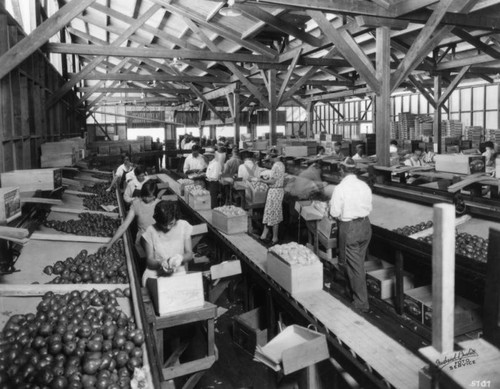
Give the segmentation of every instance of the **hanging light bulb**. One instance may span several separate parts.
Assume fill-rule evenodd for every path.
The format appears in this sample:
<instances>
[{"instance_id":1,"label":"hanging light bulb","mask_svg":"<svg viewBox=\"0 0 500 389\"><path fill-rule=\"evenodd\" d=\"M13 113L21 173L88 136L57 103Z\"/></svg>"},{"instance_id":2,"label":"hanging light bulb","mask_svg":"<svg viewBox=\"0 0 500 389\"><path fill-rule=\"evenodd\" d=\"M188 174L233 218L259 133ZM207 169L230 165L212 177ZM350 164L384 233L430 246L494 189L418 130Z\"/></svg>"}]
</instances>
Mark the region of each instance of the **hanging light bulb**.
<instances>
[{"instance_id":1,"label":"hanging light bulb","mask_svg":"<svg viewBox=\"0 0 500 389\"><path fill-rule=\"evenodd\" d=\"M242 14L241 10L238 9L233 7L235 3L235 0L228 0L227 3L227 7L224 7L219 10L219 14L226 16L232 17L241 16Z\"/></svg>"}]
</instances>

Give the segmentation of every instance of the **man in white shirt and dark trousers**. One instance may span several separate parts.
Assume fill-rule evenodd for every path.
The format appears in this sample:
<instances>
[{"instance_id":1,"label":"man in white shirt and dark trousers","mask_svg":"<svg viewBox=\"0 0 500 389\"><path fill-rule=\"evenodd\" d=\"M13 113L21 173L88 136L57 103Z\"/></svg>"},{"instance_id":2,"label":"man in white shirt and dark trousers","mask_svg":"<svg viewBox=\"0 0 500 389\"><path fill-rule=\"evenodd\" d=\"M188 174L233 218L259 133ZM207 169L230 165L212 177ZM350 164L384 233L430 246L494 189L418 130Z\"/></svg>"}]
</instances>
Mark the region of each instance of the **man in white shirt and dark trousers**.
<instances>
[{"instance_id":1,"label":"man in white shirt and dark trousers","mask_svg":"<svg viewBox=\"0 0 500 389\"><path fill-rule=\"evenodd\" d=\"M205 153L204 156L208 162L208 166L206 172L206 186L210 193L211 197L211 209L218 207L218 198L220 191L220 186L219 182L222 171L221 166L219 161L215 159L215 153Z\"/></svg>"},{"instance_id":2,"label":"man in white shirt and dark trousers","mask_svg":"<svg viewBox=\"0 0 500 389\"><path fill-rule=\"evenodd\" d=\"M196 144L192 146L192 153L186 157L183 168L183 172L187 175L195 173L201 173L205 171L207 167L207 164L204 157L200 153L200 146Z\"/></svg>"},{"instance_id":3,"label":"man in white shirt and dark trousers","mask_svg":"<svg viewBox=\"0 0 500 389\"><path fill-rule=\"evenodd\" d=\"M365 312L369 312L369 306L364 265L366 254L372 233L370 221L368 217L372 209L372 193L370 187L364 182L358 179L356 175L356 164L354 160L348 157L341 164L343 179L335 188L330 201L330 215L338 220L339 230L339 264L344 266L348 289L352 296L353 302L353 308Z\"/></svg>"}]
</instances>

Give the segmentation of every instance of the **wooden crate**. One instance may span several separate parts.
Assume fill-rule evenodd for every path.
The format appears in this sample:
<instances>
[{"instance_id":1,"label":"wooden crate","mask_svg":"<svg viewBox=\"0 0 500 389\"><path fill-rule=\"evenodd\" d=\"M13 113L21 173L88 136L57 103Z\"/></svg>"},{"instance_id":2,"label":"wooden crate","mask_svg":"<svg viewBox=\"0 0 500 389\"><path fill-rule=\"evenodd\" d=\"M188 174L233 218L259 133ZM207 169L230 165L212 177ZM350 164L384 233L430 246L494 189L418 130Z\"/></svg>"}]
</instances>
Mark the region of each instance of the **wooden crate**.
<instances>
[{"instance_id":1,"label":"wooden crate","mask_svg":"<svg viewBox=\"0 0 500 389\"><path fill-rule=\"evenodd\" d=\"M104 145L106 146L99 146L98 149L98 154L103 155L109 155L110 151L110 149L109 145Z\"/></svg>"},{"instance_id":2,"label":"wooden crate","mask_svg":"<svg viewBox=\"0 0 500 389\"><path fill-rule=\"evenodd\" d=\"M309 153L308 146L293 146L287 145L283 147L283 152L285 156L290 157L305 157L309 155Z\"/></svg>"},{"instance_id":3,"label":"wooden crate","mask_svg":"<svg viewBox=\"0 0 500 389\"><path fill-rule=\"evenodd\" d=\"M404 292L404 306L403 308L406 315L412 318L421 323L424 323L424 306L432 303L432 286L423 286L418 288L408 290Z\"/></svg>"},{"instance_id":4,"label":"wooden crate","mask_svg":"<svg viewBox=\"0 0 500 389\"><path fill-rule=\"evenodd\" d=\"M322 234L329 239L338 237L337 236L338 230L337 222L333 219L329 217L324 217L318 222L317 226L318 232Z\"/></svg>"},{"instance_id":5,"label":"wooden crate","mask_svg":"<svg viewBox=\"0 0 500 389\"><path fill-rule=\"evenodd\" d=\"M41 168L48 168L55 167L53 168L61 167L72 166L76 163L77 159L76 157L76 153L69 153L71 154L63 153L57 154L41 155Z\"/></svg>"},{"instance_id":6,"label":"wooden crate","mask_svg":"<svg viewBox=\"0 0 500 389\"><path fill-rule=\"evenodd\" d=\"M146 285L150 293L154 308L157 314L161 316L180 311L201 307L205 304L204 295L202 273L198 272L187 273L184 272L180 273L175 273L171 276L156 278L151 278L146 281Z\"/></svg>"},{"instance_id":7,"label":"wooden crate","mask_svg":"<svg viewBox=\"0 0 500 389\"><path fill-rule=\"evenodd\" d=\"M211 208L211 197L209 193L205 195L193 195L190 191L188 194L188 205L194 210L210 210Z\"/></svg>"},{"instance_id":8,"label":"wooden crate","mask_svg":"<svg viewBox=\"0 0 500 389\"><path fill-rule=\"evenodd\" d=\"M378 270L371 271L366 274L366 280L369 293L375 297L384 300L393 297L395 294L395 272L394 268L387 268ZM403 273L403 290L414 289L413 277L410 273Z\"/></svg>"},{"instance_id":9,"label":"wooden crate","mask_svg":"<svg viewBox=\"0 0 500 389\"><path fill-rule=\"evenodd\" d=\"M121 146L115 145L109 147L109 154L112 155L120 155L121 153Z\"/></svg>"},{"instance_id":10,"label":"wooden crate","mask_svg":"<svg viewBox=\"0 0 500 389\"><path fill-rule=\"evenodd\" d=\"M464 155L455 154L451 155L435 155L435 170L438 171L454 173L461 174L471 174L476 173L485 172L485 157L477 155Z\"/></svg>"},{"instance_id":11,"label":"wooden crate","mask_svg":"<svg viewBox=\"0 0 500 389\"><path fill-rule=\"evenodd\" d=\"M265 321L265 317L262 308L257 308L250 311L234 317L233 320L233 342L253 356L257 345L262 346L266 344L268 340L268 336Z\"/></svg>"},{"instance_id":12,"label":"wooden crate","mask_svg":"<svg viewBox=\"0 0 500 389\"><path fill-rule=\"evenodd\" d=\"M21 210L20 192L18 187L5 187L0 189L0 224L8 223L21 215L22 211Z\"/></svg>"},{"instance_id":13,"label":"wooden crate","mask_svg":"<svg viewBox=\"0 0 500 389\"><path fill-rule=\"evenodd\" d=\"M228 216L217 210L212 210L212 222L213 226L226 234L231 234L246 233L248 228L248 214Z\"/></svg>"},{"instance_id":14,"label":"wooden crate","mask_svg":"<svg viewBox=\"0 0 500 389\"><path fill-rule=\"evenodd\" d=\"M242 272L240 260L236 259L236 260L225 261L210 267L210 275L212 280L228 277L240 274Z\"/></svg>"},{"instance_id":15,"label":"wooden crate","mask_svg":"<svg viewBox=\"0 0 500 389\"><path fill-rule=\"evenodd\" d=\"M17 170L1 173L0 177L2 187L19 187L20 192L33 192L37 190L54 190L60 188L62 185L62 174L61 169L55 168L50 168L46 169L37 169Z\"/></svg>"},{"instance_id":16,"label":"wooden crate","mask_svg":"<svg viewBox=\"0 0 500 389\"><path fill-rule=\"evenodd\" d=\"M305 292L323 290L323 264L319 261L311 265L292 265L273 252L268 251L267 258L267 273L280 285L287 291L293 295L298 293Z\"/></svg>"},{"instance_id":17,"label":"wooden crate","mask_svg":"<svg viewBox=\"0 0 500 389\"><path fill-rule=\"evenodd\" d=\"M269 146L269 141L267 140L258 140L253 142L253 149L256 150L266 151Z\"/></svg>"}]
</instances>

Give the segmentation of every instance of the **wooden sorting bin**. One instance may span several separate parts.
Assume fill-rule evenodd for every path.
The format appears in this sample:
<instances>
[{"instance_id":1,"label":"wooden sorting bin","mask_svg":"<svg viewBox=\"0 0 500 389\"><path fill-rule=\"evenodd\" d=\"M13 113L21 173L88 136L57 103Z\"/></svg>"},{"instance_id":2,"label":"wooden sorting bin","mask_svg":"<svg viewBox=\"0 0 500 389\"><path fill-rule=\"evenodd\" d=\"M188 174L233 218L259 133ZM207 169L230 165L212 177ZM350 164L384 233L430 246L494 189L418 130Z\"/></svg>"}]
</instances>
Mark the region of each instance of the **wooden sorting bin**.
<instances>
[{"instance_id":1,"label":"wooden sorting bin","mask_svg":"<svg viewBox=\"0 0 500 389\"><path fill-rule=\"evenodd\" d=\"M267 273L280 285L287 291L293 295L298 293L305 292L323 290L323 264L319 261L316 262L310 265L292 265L272 251L268 251L267 258Z\"/></svg>"},{"instance_id":2,"label":"wooden sorting bin","mask_svg":"<svg viewBox=\"0 0 500 389\"><path fill-rule=\"evenodd\" d=\"M410 317L421 323L425 322L424 321L424 306L432 303L432 286L423 286L417 288L408 290L404 292L404 305L403 309L405 314Z\"/></svg>"},{"instance_id":3,"label":"wooden sorting bin","mask_svg":"<svg viewBox=\"0 0 500 389\"><path fill-rule=\"evenodd\" d=\"M62 171L58 168L49 168L45 169L35 169L17 170L1 173L1 187L19 187L20 192L33 192L39 190L55 190L62 187Z\"/></svg>"},{"instance_id":4,"label":"wooden sorting bin","mask_svg":"<svg viewBox=\"0 0 500 389\"><path fill-rule=\"evenodd\" d=\"M329 357L329 353L325 335L301 326L295 325L291 325L279 334L264 346L257 348L255 358L265 363L270 367L277 371L281 370L286 375L313 365L326 359Z\"/></svg>"},{"instance_id":5,"label":"wooden sorting bin","mask_svg":"<svg viewBox=\"0 0 500 389\"><path fill-rule=\"evenodd\" d=\"M232 329L233 329L233 342L253 356L257 345L262 346L266 344L268 340L267 330L265 327L265 317L261 308L257 308L250 311L234 317Z\"/></svg>"},{"instance_id":6,"label":"wooden sorting bin","mask_svg":"<svg viewBox=\"0 0 500 389\"><path fill-rule=\"evenodd\" d=\"M378 270L371 271L366 274L366 280L369 293L375 297L384 300L393 297L395 294L395 272L394 268L387 268ZM403 276L403 290L413 289L413 276L410 274L405 272Z\"/></svg>"},{"instance_id":7,"label":"wooden sorting bin","mask_svg":"<svg viewBox=\"0 0 500 389\"><path fill-rule=\"evenodd\" d=\"M154 308L156 312L159 316L165 315L176 312L201 307L204 305L204 293L202 276L202 272L194 272L190 273L175 273L171 276L156 278L151 278L146 281L146 285L150 293Z\"/></svg>"},{"instance_id":8,"label":"wooden sorting bin","mask_svg":"<svg viewBox=\"0 0 500 389\"><path fill-rule=\"evenodd\" d=\"M22 212L21 207L21 203L20 192L18 187L5 187L0 189L0 224L8 223L9 222L20 216Z\"/></svg>"},{"instance_id":9,"label":"wooden sorting bin","mask_svg":"<svg viewBox=\"0 0 500 389\"><path fill-rule=\"evenodd\" d=\"M477 155L466 155L455 154L451 155L435 155L435 170L438 171L454 173L461 174L471 174L476 173L485 172L485 157Z\"/></svg>"},{"instance_id":10,"label":"wooden sorting bin","mask_svg":"<svg viewBox=\"0 0 500 389\"><path fill-rule=\"evenodd\" d=\"M226 234L231 234L246 233L248 229L248 216L246 213L241 215L232 215L228 216L219 211L214 209L212 212L212 225L221 231Z\"/></svg>"}]
</instances>

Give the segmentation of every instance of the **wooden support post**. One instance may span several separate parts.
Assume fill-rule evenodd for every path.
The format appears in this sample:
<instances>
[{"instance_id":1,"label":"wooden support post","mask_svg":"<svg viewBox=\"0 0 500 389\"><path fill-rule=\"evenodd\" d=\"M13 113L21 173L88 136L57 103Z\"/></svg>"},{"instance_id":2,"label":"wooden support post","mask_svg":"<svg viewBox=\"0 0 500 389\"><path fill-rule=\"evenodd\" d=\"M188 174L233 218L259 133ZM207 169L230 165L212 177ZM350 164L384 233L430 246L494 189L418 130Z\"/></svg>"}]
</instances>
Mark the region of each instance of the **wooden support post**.
<instances>
[{"instance_id":1,"label":"wooden support post","mask_svg":"<svg viewBox=\"0 0 500 389\"><path fill-rule=\"evenodd\" d=\"M432 345L434 349L443 354L453 351L454 335L454 303L455 281L455 230L453 226L455 225L455 207L451 204L436 204L434 207L434 224L432 264L433 277L432 288L433 299L432 300L433 313L432 328Z\"/></svg>"},{"instance_id":2,"label":"wooden support post","mask_svg":"<svg viewBox=\"0 0 500 389\"><path fill-rule=\"evenodd\" d=\"M241 139L240 132L240 89L236 88L233 94L233 102L234 110L234 118L235 140L235 146L239 147L240 137Z\"/></svg>"},{"instance_id":3,"label":"wooden support post","mask_svg":"<svg viewBox=\"0 0 500 389\"><path fill-rule=\"evenodd\" d=\"M269 81L269 86L268 93L270 106L269 111L269 121L270 137L271 145L276 145L277 139L277 99L276 76L277 72L276 69L270 69L267 73L267 77Z\"/></svg>"},{"instance_id":4,"label":"wooden support post","mask_svg":"<svg viewBox=\"0 0 500 389\"><path fill-rule=\"evenodd\" d=\"M315 102L308 102L307 107L307 122L306 133L306 137L312 136L314 134L313 127L313 120L314 108Z\"/></svg>"},{"instance_id":5,"label":"wooden support post","mask_svg":"<svg viewBox=\"0 0 500 389\"><path fill-rule=\"evenodd\" d=\"M403 314L404 298L404 288L403 265L403 255L401 250L396 250L395 257L396 255L395 262L395 270L396 274L395 287L395 307L396 311L399 315Z\"/></svg>"},{"instance_id":6,"label":"wooden support post","mask_svg":"<svg viewBox=\"0 0 500 389\"><path fill-rule=\"evenodd\" d=\"M433 130L434 142L437 142L437 152L440 154L446 150L442 150L442 141L441 112L441 105L438 103L440 99L441 93L442 78L440 74L434 75L434 100L436 103L436 108L434 113Z\"/></svg>"},{"instance_id":7,"label":"wooden support post","mask_svg":"<svg viewBox=\"0 0 500 389\"><path fill-rule=\"evenodd\" d=\"M376 29L376 71L378 82L380 83L379 94L376 95L376 117L375 121L376 135L376 152L378 160L378 164L382 166L390 166L390 156L389 152L390 134L390 94L391 90L390 53L390 28L386 27L380 27Z\"/></svg>"}]
</instances>

